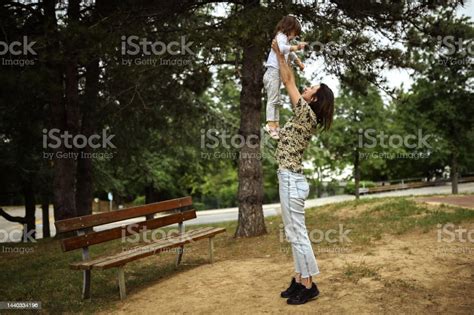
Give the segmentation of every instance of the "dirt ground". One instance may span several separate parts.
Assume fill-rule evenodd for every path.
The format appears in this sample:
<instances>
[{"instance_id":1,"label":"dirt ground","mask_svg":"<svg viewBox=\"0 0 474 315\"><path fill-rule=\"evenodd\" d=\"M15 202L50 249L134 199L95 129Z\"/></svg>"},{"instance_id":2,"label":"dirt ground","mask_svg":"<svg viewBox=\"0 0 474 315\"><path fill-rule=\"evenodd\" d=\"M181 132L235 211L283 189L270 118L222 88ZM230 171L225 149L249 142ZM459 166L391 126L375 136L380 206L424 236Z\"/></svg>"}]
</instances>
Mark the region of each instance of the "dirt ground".
<instances>
[{"instance_id":1,"label":"dirt ground","mask_svg":"<svg viewBox=\"0 0 474 315\"><path fill-rule=\"evenodd\" d=\"M474 195L462 195L460 196L442 196L426 197L418 198L415 200L422 202L424 202L430 204L443 204L462 207L472 209L474 209Z\"/></svg>"},{"instance_id":2,"label":"dirt ground","mask_svg":"<svg viewBox=\"0 0 474 315\"><path fill-rule=\"evenodd\" d=\"M290 257L251 258L244 260L233 260L219 261L219 253L216 252L216 262L212 265L202 265L171 277L137 292L132 292L125 301L117 303L116 308L110 311L120 314L208 314L212 313L243 314L317 314L431 314L435 313L454 314L474 314L474 242L438 242L438 230L434 229L428 232L415 232L403 235L388 235L367 248L362 248L348 252L327 251L318 253L318 248L314 246L321 273L316 279L321 293L319 298L304 305L296 306L287 305L286 300L279 297L279 292L288 285L292 268L292 261ZM474 223L465 223L462 228L474 230Z\"/></svg>"}]
</instances>

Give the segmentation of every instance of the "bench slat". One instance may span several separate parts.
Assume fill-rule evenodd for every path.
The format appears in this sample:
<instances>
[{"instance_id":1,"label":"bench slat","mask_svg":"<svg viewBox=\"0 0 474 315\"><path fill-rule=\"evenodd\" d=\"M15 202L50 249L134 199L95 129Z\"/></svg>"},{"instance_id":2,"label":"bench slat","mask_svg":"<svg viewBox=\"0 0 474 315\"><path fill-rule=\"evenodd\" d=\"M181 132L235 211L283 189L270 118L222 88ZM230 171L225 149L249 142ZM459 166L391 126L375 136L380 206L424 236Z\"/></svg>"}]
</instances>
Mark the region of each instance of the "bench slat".
<instances>
[{"instance_id":1,"label":"bench slat","mask_svg":"<svg viewBox=\"0 0 474 315\"><path fill-rule=\"evenodd\" d=\"M172 247L172 245L181 244L182 240L179 235L175 235L164 239L160 240L156 242L146 244L142 246L138 246L127 251L123 251L123 252L115 256L110 259L103 260L92 265L93 268L105 269L104 266L113 263L118 262L122 262L132 257L136 259L148 256L141 256L141 254L146 253L146 254L150 253L150 255L158 253L161 251ZM187 232L187 237L191 239L194 235L212 229L207 227Z\"/></svg>"},{"instance_id":2,"label":"bench slat","mask_svg":"<svg viewBox=\"0 0 474 315\"><path fill-rule=\"evenodd\" d=\"M143 246L137 247L127 252L122 252L111 256L101 257L88 261L74 263L70 264L71 269L87 270L95 268L102 269L106 269L123 265L129 262L158 253L167 249L180 246L189 243L193 240L197 240L215 235L226 231L223 228L204 227L187 232L183 235L178 235L170 237L166 239L160 240L151 244L147 244Z\"/></svg>"},{"instance_id":3,"label":"bench slat","mask_svg":"<svg viewBox=\"0 0 474 315\"><path fill-rule=\"evenodd\" d=\"M212 228L208 231L204 231L197 233L195 233L191 236L183 238L178 238L172 241L172 243L165 246L161 246L157 248L150 246L150 251L140 251L137 253L133 253L127 256L117 259L110 260L96 264L92 268L105 269L121 266L129 262L142 258L153 255L170 248L178 247L185 244L215 235L223 232L226 230L223 228Z\"/></svg>"},{"instance_id":4,"label":"bench slat","mask_svg":"<svg viewBox=\"0 0 474 315\"><path fill-rule=\"evenodd\" d=\"M64 252L73 250L117 239L141 232L143 229L150 230L180 222L196 218L196 213L194 209L178 213L168 215L150 220L133 223L123 226L112 228L107 230L94 232L86 234L61 240L62 248Z\"/></svg>"},{"instance_id":5,"label":"bench slat","mask_svg":"<svg viewBox=\"0 0 474 315\"><path fill-rule=\"evenodd\" d=\"M75 263L70 263L70 267L71 269L82 270L87 270L92 269L93 265L103 262L118 258L124 256L128 253L124 251L119 253L113 254L109 256L103 256L92 259L93 260L74 262ZM163 245L171 243L171 239L161 239L153 243L158 245L160 244L164 244ZM137 249L139 249L146 246L150 246L149 245L148 243L147 245L137 246Z\"/></svg>"},{"instance_id":6,"label":"bench slat","mask_svg":"<svg viewBox=\"0 0 474 315\"><path fill-rule=\"evenodd\" d=\"M73 231L92 227L124 220L157 213L160 212L183 208L192 205L192 199L189 195L188 197L178 198L150 204L110 212L88 215L54 222L58 233Z\"/></svg>"},{"instance_id":7,"label":"bench slat","mask_svg":"<svg viewBox=\"0 0 474 315\"><path fill-rule=\"evenodd\" d=\"M81 261L70 264L71 269L82 269L86 270L88 269L92 269L96 264L112 260L122 258L126 256L131 255L135 252L141 251L145 252L153 249L149 249L156 246L158 248L163 245L164 246L174 243L180 235L175 235L162 239L158 240L152 243L141 244L137 246L131 250L127 251L123 251L118 253L107 256L98 257L94 259L86 261ZM212 227L205 227L185 232L191 237L196 233L207 231L212 229Z\"/></svg>"}]
</instances>

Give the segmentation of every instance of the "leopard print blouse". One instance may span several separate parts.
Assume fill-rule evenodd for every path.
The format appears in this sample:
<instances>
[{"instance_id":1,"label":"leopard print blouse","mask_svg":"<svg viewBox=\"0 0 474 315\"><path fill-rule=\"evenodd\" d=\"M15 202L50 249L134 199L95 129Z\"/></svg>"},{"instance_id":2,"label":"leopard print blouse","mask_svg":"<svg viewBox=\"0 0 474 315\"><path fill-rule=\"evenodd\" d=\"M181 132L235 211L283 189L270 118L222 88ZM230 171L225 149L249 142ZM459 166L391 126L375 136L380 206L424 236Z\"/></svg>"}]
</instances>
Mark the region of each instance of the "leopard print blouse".
<instances>
[{"instance_id":1,"label":"leopard print blouse","mask_svg":"<svg viewBox=\"0 0 474 315\"><path fill-rule=\"evenodd\" d=\"M301 96L296 105L292 106L294 114L280 131L279 138L280 136L276 152L276 159L280 169L286 169L296 173L303 173L303 169L302 160L304 151L308 146L312 136L316 128L317 119L315 113Z\"/></svg>"}]
</instances>

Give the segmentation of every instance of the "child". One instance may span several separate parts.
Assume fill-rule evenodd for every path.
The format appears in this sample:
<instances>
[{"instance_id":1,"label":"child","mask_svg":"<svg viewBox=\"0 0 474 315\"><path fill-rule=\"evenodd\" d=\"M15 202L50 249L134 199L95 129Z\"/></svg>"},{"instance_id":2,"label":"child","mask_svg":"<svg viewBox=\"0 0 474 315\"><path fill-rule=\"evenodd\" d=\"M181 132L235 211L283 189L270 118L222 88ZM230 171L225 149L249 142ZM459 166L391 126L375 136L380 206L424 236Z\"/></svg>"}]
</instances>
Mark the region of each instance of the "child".
<instances>
[{"instance_id":1,"label":"child","mask_svg":"<svg viewBox=\"0 0 474 315\"><path fill-rule=\"evenodd\" d=\"M267 124L264 128L272 138L278 140L279 138L279 107L281 106L280 99L280 88L281 82L279 72L279 66L277 57L273 49L271 49L265 65L266 69L263 79L264 86L267 94L266 117ZM300 43L297 45L290 45L289 41L300 35L301 31L301 26L298 20L293 16L289 15L282 18L277 25L275 29L276 38L281 52L285 55L285 58L288 62L288 58L299 66L300 70L304 71L304 65L294 52L303 49L306 43Z\"/></svg>"}]
</instances>

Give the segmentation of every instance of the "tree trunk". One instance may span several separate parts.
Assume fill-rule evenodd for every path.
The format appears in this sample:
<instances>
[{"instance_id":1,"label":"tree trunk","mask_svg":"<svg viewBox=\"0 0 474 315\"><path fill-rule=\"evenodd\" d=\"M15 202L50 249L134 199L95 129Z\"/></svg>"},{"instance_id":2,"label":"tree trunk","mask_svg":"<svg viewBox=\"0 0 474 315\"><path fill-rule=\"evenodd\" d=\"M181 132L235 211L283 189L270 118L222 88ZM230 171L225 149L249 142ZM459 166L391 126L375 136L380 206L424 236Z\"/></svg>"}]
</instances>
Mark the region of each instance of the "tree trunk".
<instances>
[{"instance_id":1,"label":"tree trunk","mask_svg":"<svg viewBox=\"0 0 474 315\"><path fill-rule=\"evenodd\" d=\"M92 158L83 156L93 152L91 146L87 146L81 150L82 155L78 157L77 165L76 190L76 203L77 215L80 216L87 215L92 213L93 192L93 169ZM96 127L95 110L98 105L98 89L100 71L99 66L99 59L94 60L86 66L86 76L85 97L83 107L81 133L87 137L93 134Z\"/></svg>"},{"instance_id":2,"label":"tree trunk","mask_svg":"<svg viewBox=\"0 0 474 315\"><path fill-rule=\"evenodd\" d=\"M23 183L23 191L25 202L25 217L26 221L24 225L24 234L23 241L26 242L36 239L36 226L35 221L36 202L35 195L32 182L29 180Z\"/></svg>"},{"instance_id":3,"label":"tree trunk","mask_svg":"<svg viewBox=\"0 0 474 315\"><path fill-rule=\"evenodd\" d=\"M68 117L63 98L63 63L55 58L60 51L59 38L57 27L57 23L55 6L56 0L44 0L43 4L45 16L45 30L48 41L47 46L47 55L50 58L46 61L49 72L49 95L50 103L52 128L56 128L62 131L67 130L67 123ZM72 158L57 158L55 154L54 164L53 193L54 215L57 221L77 216L76 215L75 202L75 162ZM65 152L65 148L62 144L55 152Z\"/></svg>"},{"instance_id":4,"label":"tree trunk","mask_svg":"<svg viewBox=\"0 0 474 315\"><path fill-rule=\"evenodd\" d=\"M322 187L323 183L322 178L322 170L319 168L317 168L318 177L317 182L317 198L321 198L322 194Z\"/></svg>"},{"instance_id":5,"label":"tree trunk","mask_svg":"<svg viewBox=\"0 0 474 315\"><path fill-rule=\"evenodd\" d=\"M458 194L458 181L459 173L458 175L459 169L458 162L458 158L459 152L458 154L457 150L453 150L453 153L451 159L451 176L452 190L452 194Z\"/></svg>"},{"instance_id":6,"label":"tree trunk","mask_svg":"<svg viewBox=\"0 0 474 315\"><path fill-rule=\"evenodd\" d=\"M154 187L152 182L145 187L145 204L147 204L157 202L158 198L156 189ZM146 219L149 220L154 218L154 214L150 214L146 216Z\"/></svg>"},{"instance_id":7,"label":"tree trunk","mask_svg":"<svg viewBox=\"0 0 474 315\"><path fill-rule=\"evenodd\" d=\"M238 170L239 180L238 197L239 205L238 226L234 237L247 237L265 234L266 230L262 206L263 200L263 180L260 145L260 133L261 111L262 107L261 96L263 71L262 62L263 55L262 53L263 49L253 42L250 38L245 38L243 44L242 90L240 96L240 128L239 133L245 140L243 145L240 150ZM246 10L251 9L259 6L259 1L246 1Z\"/></svg>"},{"instance_id":8,"label":"tree trunk","mask_svg":"<svg viewBox=\"0 0 474 315\"><path fill-rule=\"evenodd\" d=\"M2 209L4 208L0 208L0 216L7 220L8 221L22 224L26 224L26 220L25 217L18 217L12 216L6 212L6 211Z\"/></svg>"},{"instance_id":9,"label":"tree trunk","mask_svg":"<svg viewBox=\"0 0 474 315\"><path fill-rule=\"evenodd\" d=\"M42 197L41 205L42 211L43 232L43 238L47 238L51 237L50 231L49 212L49 199L48 197L45 193Z\"/></svg>"},{"instance_id":10,"label":"tree trunk","mask_svg":"<svg viewBox=\"0 0 474 315\"><path fill-rule=\"evenodd\" d=\"M356 147L354 157L354 170L355 190L355 195L356 199L359 199L360 197L359 189L360 187L360 163L359 150L357 146Z\"/></svg>"}]
</instances>

